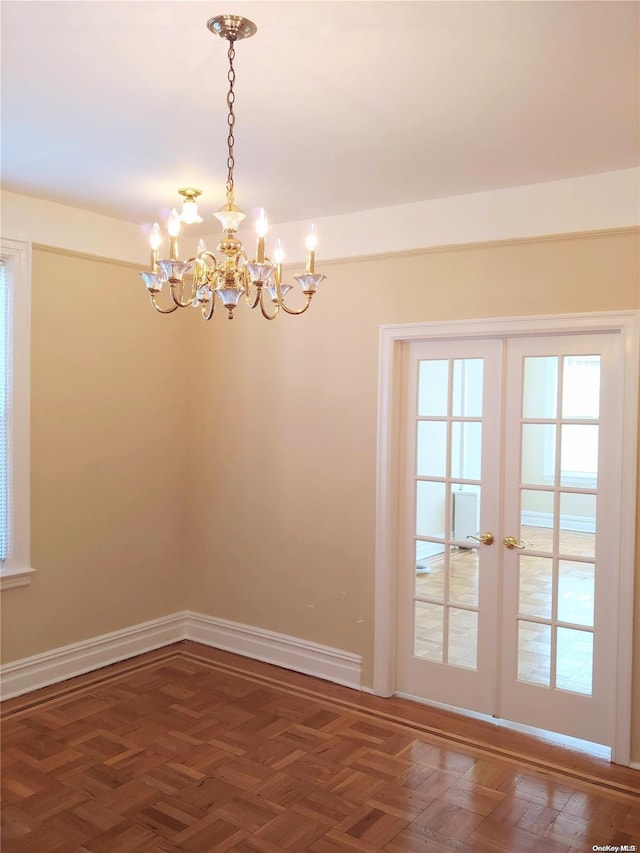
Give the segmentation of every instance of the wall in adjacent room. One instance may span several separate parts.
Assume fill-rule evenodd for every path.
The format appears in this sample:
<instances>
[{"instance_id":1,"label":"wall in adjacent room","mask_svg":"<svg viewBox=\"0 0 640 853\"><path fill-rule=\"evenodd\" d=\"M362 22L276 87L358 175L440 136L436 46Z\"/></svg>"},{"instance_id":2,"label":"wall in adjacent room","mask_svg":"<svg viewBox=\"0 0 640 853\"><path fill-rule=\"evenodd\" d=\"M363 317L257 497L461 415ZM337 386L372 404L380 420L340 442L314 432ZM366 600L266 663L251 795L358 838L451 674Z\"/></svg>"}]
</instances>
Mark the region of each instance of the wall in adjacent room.
<instances>
[{"instance_id":1,"label":"wall in adjacent room","mask_svg":"<svg viewBox=\"0 0 640 853\"><path fill-rule=\"evenodd\" d=\"M188 403L183 380L189 368L186 346L188 318L161 318L151 310L144 288L131 266L59 251L34 248L32 264L31 492L32 506L32 565L37 571L30 586L2 593L2 651L5 662L19 659L175 612L183 607L184 544L187 513L185 504Z\"/></svg>"}]
</instances>

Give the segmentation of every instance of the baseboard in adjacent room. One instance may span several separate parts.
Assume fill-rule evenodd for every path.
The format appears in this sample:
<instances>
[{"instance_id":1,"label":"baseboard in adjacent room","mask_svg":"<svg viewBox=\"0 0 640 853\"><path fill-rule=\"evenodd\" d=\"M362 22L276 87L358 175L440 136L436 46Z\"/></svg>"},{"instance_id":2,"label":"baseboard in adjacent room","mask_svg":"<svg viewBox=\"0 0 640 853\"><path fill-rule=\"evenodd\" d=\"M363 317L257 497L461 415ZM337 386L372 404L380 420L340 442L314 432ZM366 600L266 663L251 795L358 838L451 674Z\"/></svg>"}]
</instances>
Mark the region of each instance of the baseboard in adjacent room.
<instances>
[{"instance_id":1,"label":"baseboard in adjacent room","mask_svg":"<svg viewBox=\"0 0 640 853\"><path fill-rule=\"evenodd\" d=\"M559 520L559 526L562 531L569 531L591 533L595 534L595 520L584 516L560 515ZM552 529L553 527L553 513L523 510L521 514L521 521L522 525Z\"/></svg>"}]
</instances>

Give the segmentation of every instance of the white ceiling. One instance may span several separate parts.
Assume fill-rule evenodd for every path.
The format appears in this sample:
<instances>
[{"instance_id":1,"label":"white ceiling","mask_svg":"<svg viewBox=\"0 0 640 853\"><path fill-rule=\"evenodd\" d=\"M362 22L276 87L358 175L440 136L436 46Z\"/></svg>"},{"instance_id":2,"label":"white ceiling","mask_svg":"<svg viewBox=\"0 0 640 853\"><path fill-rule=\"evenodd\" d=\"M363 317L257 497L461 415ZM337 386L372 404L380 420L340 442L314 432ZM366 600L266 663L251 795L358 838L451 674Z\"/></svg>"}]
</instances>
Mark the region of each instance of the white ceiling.
<instances>
[{"instance_id":1,"label":"white ceiling","mask_svg":"<svg viewBox=\"0 0 640 853\"><path fill-rule=\"evenodd\" d=\"M194 186L205 189L200 211L208 215L223 203L226 172L226 43L206 30L207 19L223 12L243 14L257 23L257 35L236 45L236 201L247 213L263 205L274 223L628 168L640 162L638 75L640 6L634 2L240 2L117 2L30 2L2 1L2 167L4 188L134 221L154 221L178 202L177 187Z\"/></svg>"}]
</instances>

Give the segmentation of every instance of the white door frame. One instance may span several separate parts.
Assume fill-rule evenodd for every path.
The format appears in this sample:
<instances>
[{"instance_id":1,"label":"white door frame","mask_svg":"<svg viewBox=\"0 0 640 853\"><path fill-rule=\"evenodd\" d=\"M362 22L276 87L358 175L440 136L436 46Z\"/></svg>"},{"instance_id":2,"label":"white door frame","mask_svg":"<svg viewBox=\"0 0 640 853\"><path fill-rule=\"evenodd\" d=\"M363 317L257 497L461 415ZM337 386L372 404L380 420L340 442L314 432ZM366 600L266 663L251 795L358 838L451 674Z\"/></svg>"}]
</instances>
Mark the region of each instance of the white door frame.
<instances>
[{"instance_id":1,"label":"white door frame","mask_svg":"<svg viewBox=\"0 0 640 853\"><path fill-rule=\"evenodd\" d=\"M401 473L398 467L402 392L400 380L403 344L418 340L453 340L458 339L611 332L621 335L625 354L623 387L622 504L620 523L620 584L614 742L612 746L612 760L619 764L630 765L633 618L635 558L639 356L640 311L604 312L603 313L481 319L452 322L446 321L380 326L379 363L375 569L374 668L373 688L375 695L392 696L396 688L396 617L397 611L396 570L398 539L398 503Z\"/></svg>"}]
</instances>

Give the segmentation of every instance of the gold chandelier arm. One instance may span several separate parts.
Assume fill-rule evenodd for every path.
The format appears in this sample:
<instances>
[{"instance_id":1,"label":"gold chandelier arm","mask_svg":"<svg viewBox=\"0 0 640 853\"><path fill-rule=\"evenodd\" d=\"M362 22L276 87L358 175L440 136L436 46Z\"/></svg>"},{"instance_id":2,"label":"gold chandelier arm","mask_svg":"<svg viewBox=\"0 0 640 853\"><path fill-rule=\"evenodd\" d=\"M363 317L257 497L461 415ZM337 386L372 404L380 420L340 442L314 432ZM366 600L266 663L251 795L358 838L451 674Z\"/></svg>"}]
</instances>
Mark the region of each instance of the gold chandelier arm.
<instances>
[{"instance_id":1,"label":"gold chandelier arm","mask_svg":"<svg viewBox=\"0 0 640 853\"><path fill-rule=\"evenodd\" d=\"M197 282L194 280L190 286L191 290L191 295L189 299L185 301L176 295L176 289L180 284L181 297L184 295L185 282L174 283L170 282L170 292L173 300L176 307L186 308L192 305L197 291Z\"/></svg>"},{"instance_id":2,"label":"gold chandelier arm","mask_svg":"<svg viewBox=\"0 0 640 853\"><path fill-rule=\"evenodd\" d=\"M261 288L258 296L261 312L263 317L268 320L275 320L279 313L280 304L276 303L275 306L275 310L273 314L269 314L266 310L264 304L264 299L263 288Z\"/></svg>"},{"instance_id":3,"label":"gold chandelier arm","mask_svg":"<svg viewBox=\"0 0 640 853\"><path fill-rule=\"evenodd\" d=\"M251 299L248 287L245 291L245 300L247 305L250 309L254 309L258 304L261 300L262 288L255 288L255 298Z\"/></svg>"},{"instance_id":4,"label":"gold chandelier arm","mask_svg":"<svg viewBox=\"0 0 640 853\"><path fill-rule=\"evenodd\" d=\"M202 316L204 320L210 320L213 315L215 308L215 295L212 291L210 301L210 305L208 306L201 305L201 310Z\"/></svg>"},{"instance_id":5,"label":"gold chandelier arm","mask_svg":"<svg viewBox=\"0 0 640 853\"><path fill-rule=\"evenodd\" d=\"M175 304L168 308L169 309L164 309L157 304L156 299L156 293L150 293L151 302L153 306L156 311L162 314L169 314L174 312L179 306Z\"/></svg>"},{"instance_id":6,"label":"gold chandelier arm","mask_svg":"<svg viewBox=\"0 0 640 853\"><path fill-rule=\"evenodd\" d=\"M210 282L213 278L217 270L217 262L215 257L211 252L207 251L202 254L200 258L196 257L190 258L188 263L192 264L191 283L187 285L183 280L179 282L169 282L171 296L176 308L177 307L185 308L193 305L199 287ZM190 295L188 299L184 301L184 295L185 287L188 287ZM180 289L180 296L177 295L178 286Z\"/></svg>"},{"instance_id":7,"label":"gold chandelier arm","mask_svg":"<svg viewBox=\"0 0 640 853\"><path fill-rule=\"evenodd\" d=\"M251 289L253 285L250 275L245 266L240 267L243 279L244 295L246 305L251 309L255 309L260 301L262 288L254 287L255 295L251 297ZM240 259L248 260L246 254L243 250L237 255L235 261L238 266Z\"/></svg>"},{"instance_id":8,"label":"gold chandelier arm","mask_svg":"<svg viewBox=\"0 0 640 853\"><path fill-rule=\"evenodd\" d=\"M199 258L203 266L204 276L202 284L206 283L210 284L215 277L216 272L218 268L218 262L214 254L208 250L202 252Z\"/></svg>"},{"instance_id":9,"label":"gold chandelier arm","mask_svg":"<svg viewBox=\"0 0 640 853\"><path fill-rule=\"evenodd\" d=\"M280 293L279 305L286 313L292 315L298 315L302 314L307 311L311 303L311 295L306 295L306 301L303 307L299 309L291 309L285 304L284 299Z\"/></svg>"}]
</instances>

